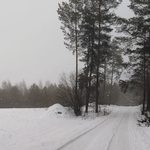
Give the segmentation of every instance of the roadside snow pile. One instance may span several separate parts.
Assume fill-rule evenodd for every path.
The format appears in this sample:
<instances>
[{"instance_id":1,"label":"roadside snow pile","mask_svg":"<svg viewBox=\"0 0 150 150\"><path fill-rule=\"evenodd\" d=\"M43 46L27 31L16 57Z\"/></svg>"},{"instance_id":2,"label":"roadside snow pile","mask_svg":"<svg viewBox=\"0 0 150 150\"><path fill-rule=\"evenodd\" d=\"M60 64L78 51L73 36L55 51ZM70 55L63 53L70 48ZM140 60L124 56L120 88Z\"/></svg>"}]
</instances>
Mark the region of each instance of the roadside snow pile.
<instances>
[{"instance_id":1,"label":"roadside snow pile","mask_svg":"<svg viewBox=\"0 0 150 150\"><path fill-rule=\"evenodd\" d=\"M48 116L59 117L69 117L73 116L73 110L71 108L65 107L60 104L55 104L51 106L47 109L46 113Z\"/></svg>"}]
</instances>

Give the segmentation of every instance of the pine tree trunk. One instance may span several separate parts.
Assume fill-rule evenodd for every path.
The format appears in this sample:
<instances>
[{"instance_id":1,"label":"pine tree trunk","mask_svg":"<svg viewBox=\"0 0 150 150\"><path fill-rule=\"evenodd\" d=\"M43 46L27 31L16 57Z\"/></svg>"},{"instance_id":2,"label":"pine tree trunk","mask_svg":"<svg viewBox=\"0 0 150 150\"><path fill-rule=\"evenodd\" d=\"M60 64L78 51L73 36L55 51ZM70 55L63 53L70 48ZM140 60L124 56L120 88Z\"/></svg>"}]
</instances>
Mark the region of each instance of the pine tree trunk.
<instances>
[{"instance_id":1,"label":"pine tree trunk","mask_svg":"<svg viewBox=\"0 0 150 150\"><path fill-rule=\"evenodd\" d=\"M109 101L109 105L111 105L111 100L112 102L111 98L112 100L112 89L113 85L114 71L114 57L113 55L112 61L112 65L111 78L110 90Z\"/></svg>"},{"instance_id":2,"label":"pine tree trunk","mask_svg":"<svg viewBox=\"0 0 150 150\"><path fill-rule=\"evenodd\" d=\"M90 95L89 90L89 76L88 78L89 70L89 64L90 50L90 41L91 43L90 38L89 36L89 45L87 57L87 62L86 75L86 107L85 112L88 113L89 97Z\"/></svg>"},{"instance_id":3,"label":"pine tree trunk","mask_svg":"<svg viewBox=\"0 0 150 150\"><path fill-rule=\"evenodd\" d=\"M105 102L106 92L106 82L107 68L107 64L106 59L105 57L105 61L104 72L104 80L103 93L103 98Z\"/></svg>"},{"instance_id":4,"label":"pine tree trunk","mask_svg":"<svg viewBox=\"0 0 150 150\"><path fill-rule=\"evenodd\" d=\"M87 87L86 90L86 108L85 112L88 113L89 100L89 87Z\"/></svg>"},{"instance_id":5,"label":"pine tree trunk","mask_svg":"<svg viewBox=\"0 0 150 150\"><path fill-rule=\"evenodd\" d=\"M112 101L112 92L113 82L113 78L114 74L113 71L113 67L112 69L111 82L110 86L110 90L109 101L109 105L111 105Z\"/></svg>"},{"instance_id":6,"label":"pine tree trunk","mask_svg":"<svg viewBox=\"0 0 150 150\"><path fill-rule=\"evenodd\" d=\"M91 47L90 45L91 48L89 52L90 61L89 59L90 63L88 64L89 66L89 74L88 83L88 87L86 91L87 92L86 95L86 113L88 113L89 97L90 99L91 87L92 76L93 68L93 54L94 42L95 28L94 30L95 26L94 28L95 24L93 24L93 33L91 39L92 40L88 42L91 42Z\"/></svg>"},{"instance_id":7,"label":"pine tree trunk","mask_svg":"<svg viewBox=\"0 0 150 150\"><path fill-rule=\"evenodd\" d=\"M86 88L86 106L85 113L88 113L89 100L89 88L88 81L85 82L87 82L86 85L87 83Z\"/></svg>"},{"instance_id":8,"label":"pine tree trunk","mask_svg":"<svg viewBox=\"0 0 150 150\"><path fill-rule=\"evenodd\" d=\"M146 75L145 71L146 73L146 68L145 63L146 59L145 56L146 58L145 53L145 43L144 46L144 52L143 57L144 55L143 64L143 77L144 75L143 80L143 107L142 114L144 114L145 110L146 96Z\"/></svg>"},{"instance_id":9,"label":"pine tree trunk","mask_svg":"<svg viewBox=\"0 0 150 150\"><path fill-rule=\"evenodd\" d=\"M97 67L96 74L97 74L96 81L96 108L95 112L98 113L98 107L99 93L99 65L97 63Z\"/></svg>"},{"instance_id":10,"label":"pine tree trunk","mask_svg":"<svg viewBox=\"0 0 150 150\"><path fill-rule=\"evenodd\" d=\"M80 107L81 104L80 103L78 92L78 33L77 28L78 22L77 24L78 20L77 22L77 16L74 17L76 17L75 22L75 45L76 59L76 73L75 88L75 113L77 116L81 114ZM76 4L75 7L75 15L76 13L77 10L76 9Z\"/></svg>"},{"instance_id":11,"label":"pine tree trunk","mask_svg":"<svg viewBox=\"0 0 150 150\"><path fill-rule=\"evenodd\" d=\"M99 15L98 13L99 18L98 22L99 26L98 33L99 31L98 38L99 38L98 41L98 46L97 55L97 59L96 74L96 103L95 112L98 113L98 108L99 94L99 74L100 60L100 48L101 34L101 12L100 14L101 10L101 0L99 0L99 5L98 3L99 7L99 13L98 11Z\"/></svg>"},{"instance_id":12,"label":"pine tree trunk","mask_svg":"<svg viewBox=\"0 0 150 150\"><path fill-rule=\"evenodd\" d=\"M150 111L150 81L149 68L147 70L147 82L146 80L147 84L147 111Z\"/></svg>"}]
</instances>

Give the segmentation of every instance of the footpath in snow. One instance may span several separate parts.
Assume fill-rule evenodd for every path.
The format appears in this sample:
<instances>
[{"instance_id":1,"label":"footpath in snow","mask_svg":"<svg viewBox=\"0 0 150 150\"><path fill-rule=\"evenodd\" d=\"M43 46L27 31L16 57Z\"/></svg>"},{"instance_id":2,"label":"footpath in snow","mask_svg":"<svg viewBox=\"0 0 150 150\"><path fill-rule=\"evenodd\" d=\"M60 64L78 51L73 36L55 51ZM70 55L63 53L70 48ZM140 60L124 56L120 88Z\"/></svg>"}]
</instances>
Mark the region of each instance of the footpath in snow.
<instances>
[{"instance_id":1,"label":"footpath in snow","mask_svg":"<svg viewBox=\"0 0 150 150\"><path fill-rule=\"evenodd\" d=\"M139 114L139 107L121 107L113 106L109 109L112 111L110 115L104 116L95 117L95 116L88 118L80 117L76 117L66 108L58 104L57 104L47 109L0 109L0 150L148 150L150 146L150 128L137 126L137 117Z\"/></svg>"}]
</instances>

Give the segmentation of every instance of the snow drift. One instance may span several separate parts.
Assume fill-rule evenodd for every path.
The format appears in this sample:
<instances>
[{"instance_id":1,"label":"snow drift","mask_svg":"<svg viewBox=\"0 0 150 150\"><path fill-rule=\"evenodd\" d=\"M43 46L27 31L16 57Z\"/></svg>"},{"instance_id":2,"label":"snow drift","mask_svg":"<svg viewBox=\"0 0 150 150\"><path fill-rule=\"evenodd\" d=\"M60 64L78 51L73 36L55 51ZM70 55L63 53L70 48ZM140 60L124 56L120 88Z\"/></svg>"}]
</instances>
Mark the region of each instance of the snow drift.
<instances>
[{"instance_id":1,"label":"snow drift","mask_svg":"<svg viewBox=\"0 0 150 150\"><path fill-rule=\"evenodd\" d=\"M60 104L55 104L51 106L47 109L46 114L47 115L53 117L69 117L74 116L73 111L71 108L65 107Z\"/></svg>"}]
</instances>

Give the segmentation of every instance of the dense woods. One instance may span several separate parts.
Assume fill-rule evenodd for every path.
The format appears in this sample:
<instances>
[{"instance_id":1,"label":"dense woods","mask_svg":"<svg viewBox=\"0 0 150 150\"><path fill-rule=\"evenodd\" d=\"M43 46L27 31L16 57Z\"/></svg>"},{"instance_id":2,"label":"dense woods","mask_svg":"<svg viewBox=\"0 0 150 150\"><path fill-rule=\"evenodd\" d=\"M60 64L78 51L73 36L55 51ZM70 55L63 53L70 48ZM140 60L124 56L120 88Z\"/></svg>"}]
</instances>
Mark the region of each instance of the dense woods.
<instances>
[{"instance_id":1,"label":"dense woods","mask_svg":"<svg viewBox=\"0 0 150 150\"><path fill-rule=\"evenodd\" d=\"M74 98L77 103L81 104L81 100L83 101L82 91L84 91L84 99L86 106L86 112L88 112L88 105L91 99L95 101L95 112L98 113L98 104L101 104L103 100L108 104L112 104L112 90L115 83L124 83L120 85L123 92L127 92L129 88L133 92L140 89L144 92L139 96L143 97L143 112L150 109L150 105L149 88L150 84L149 69L150 49L149 51L150 35L150 4L148 0L131 0L129 8L135 13L134 17L129 19L123 18L118 17L114 10L117 8L122 1L112 0L69 0L69 1L60 3L59 5L58 12L59 18L62 24L61 28L64 34L65 44L67 48L73 51L76 55L76 78L75 83ZM130 77L128 80L119 82L120 75L126 69L130 75ZM78 62L79 58L85 64L83 69L79 74L78 69ZM115 27L117 28L117 32L125 33L120 36L115 36L111 34ZM129 57L129 62L125 63L124 62L123 54ZM109 94L109 100L105 100L106 98ZM77 111L80 111L78 107Z\"/></svg>"},{"instance_id":2,"label":"dense woods","mask_svg":"<svg viewBox=\"0 0 150 150\"><path fill-rule=\"evenodd\" d=\"M75 99L80 103L79 91L85 90L86 100L86 112L88 112L88 106L91 96L94 97L95 103L95 112L98 113L98 105L102 99L100 89L103 82L103 87L104 91L106 87L106 75L108 71L107 68L109 68L109 72L111 69L111 85L112 87L115 71L116 71L115 67L120 67L122 63L122 57L120 53L116 53L117 49L119 52L119 46L111 36L112 28L115 23L117 18L113 10L119 5L121 1L117 1L115 0L111 1L99 0L69 0L69 2L63 2L59 5L58 14L62 24L61 28L64 34L65 42L67 48L72 50L76 55L76 77L75 84L76 82L75 91ZM79 55L82 62L84 62L85 66L79 75L78 70L78 59ZM111 100L111 87L110 89L110 102ZM105 97L105 92L103 93L103 97ZM117 71L118 73L120 68L118 68Z\"/></svg>"},{"instance_id":3,"label":"dense woods","mask_svg":"<svg viewBox=\"0 0 150 150\"><path fill-rule=\"evenodd\" d=\"M130 0L129 8L134 12L134 17L128 19L119 17L115 12L116 8L121 4L122 0L69 0L60 3L57 11L61 24L61 28L64 34L64 43L69 51L70 49L75 56L76 64L75 69L75 73L67 77L64 74L57 85L48 83L44 85L40 84L34 84L29 87L23 82L17 85L13 85L9 82L3 82L0 91L0 107L47 107L55 103L59 103L73 108L76 115L81 115L81 108L84 104L86 107L85 112L88 113L88 109L89 103L95 103L95 111L97 114L100 110L98 106L100 104L104 104L133 105L143 103L143 113L149 111L150 111L150 66L149 68L150 60L150 4L148 0ZM125 71L128 73L129 79L124 79L122 78ZM79 60L85 65L82 69L79 69ZM129 62L124 62L125 58L129 58ZM111 34L115 32L122 34Z\"/></svg>"},{"instance_id":4,"label":"dense woods","mask_svg":"<svg viewBox=\"0 0 150 150\"><path fill-rule=\"evenodd\" d=\"M142 112L145 113L146 111L150 111L150 94L149 96L150 88L150 75L149 77L150 69L150 20L150 2L147 0L131 0L129 7L134 12L135 16L127 20L122 18L118 19L120 26L119 32L124 32L126 36L120 38L122 42L127 43L128 43L129 47L124 50L127 55L128 55L130 59L130 63L128 65L128 69L129 67L131 71L132 69L132 75L130 79L129 79L131 84L135 87L139 87L143 92L142 95L143 107Z\"/></svg>"},{"instance_id":5,"label":"dense woods","mask_svg":"<svg viewBox=\"0 0 150 150\"><path fill-rule=\"evenodd\" d=\"M1 1L0 30L0 70L0 150L150 150L150 0L43 0L8 0L6 1Z\"/></svg>"}]
</instances>

